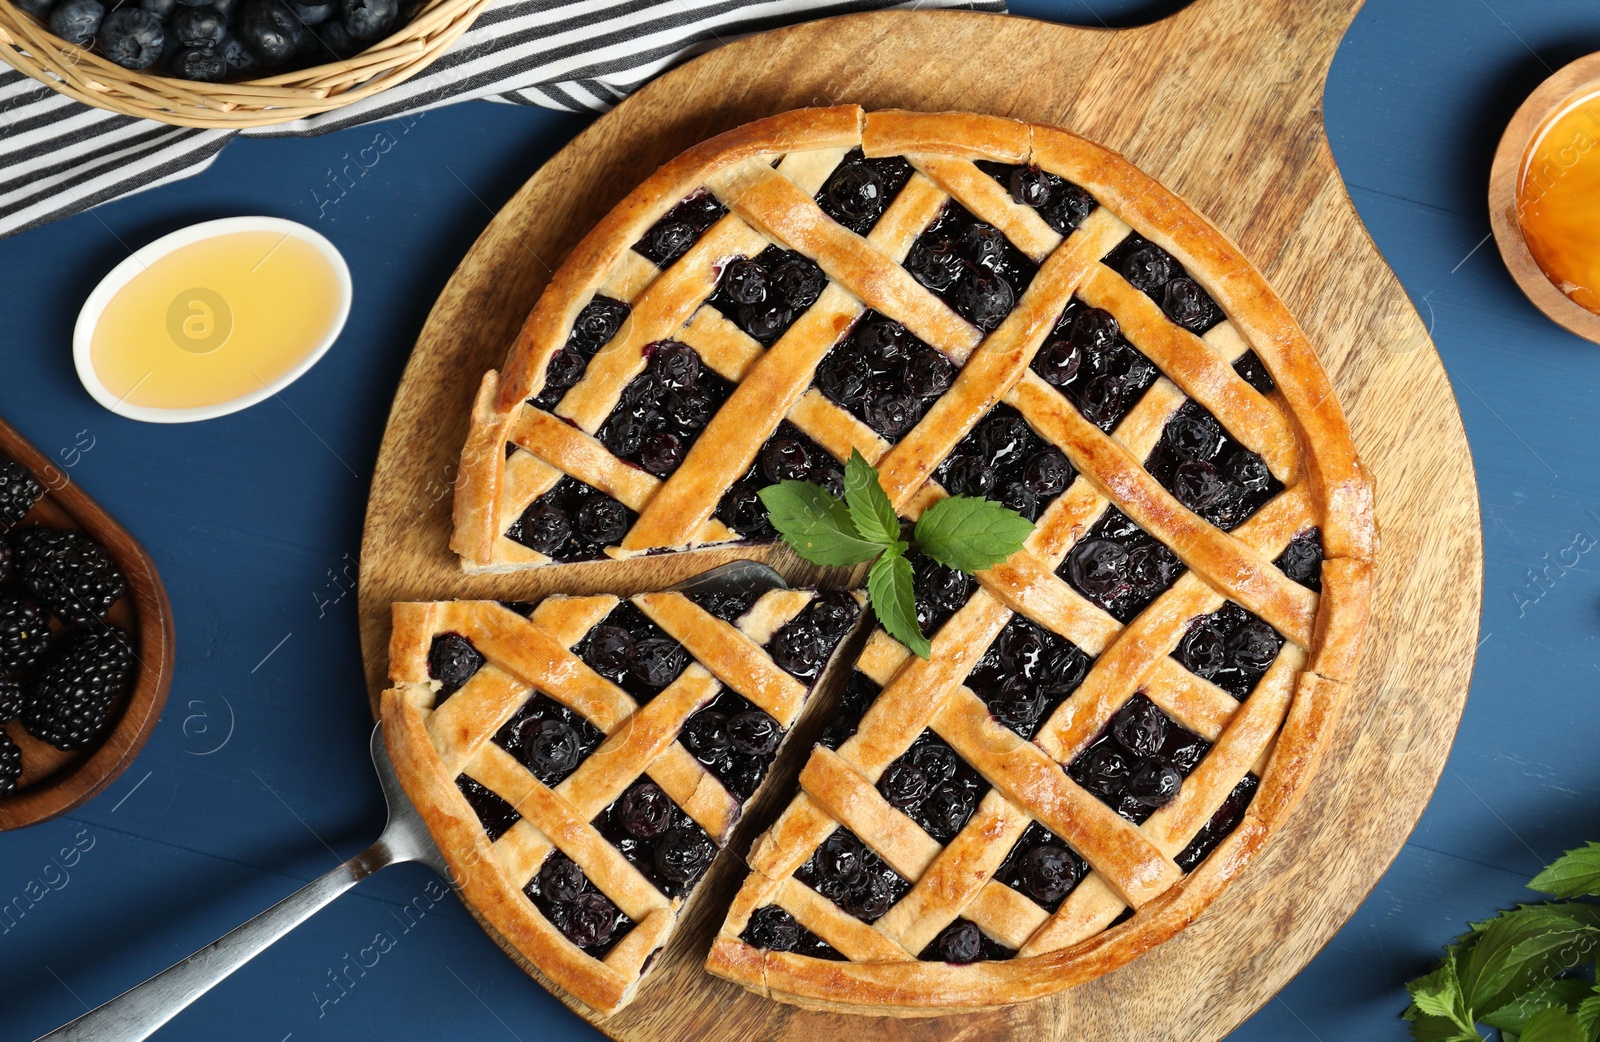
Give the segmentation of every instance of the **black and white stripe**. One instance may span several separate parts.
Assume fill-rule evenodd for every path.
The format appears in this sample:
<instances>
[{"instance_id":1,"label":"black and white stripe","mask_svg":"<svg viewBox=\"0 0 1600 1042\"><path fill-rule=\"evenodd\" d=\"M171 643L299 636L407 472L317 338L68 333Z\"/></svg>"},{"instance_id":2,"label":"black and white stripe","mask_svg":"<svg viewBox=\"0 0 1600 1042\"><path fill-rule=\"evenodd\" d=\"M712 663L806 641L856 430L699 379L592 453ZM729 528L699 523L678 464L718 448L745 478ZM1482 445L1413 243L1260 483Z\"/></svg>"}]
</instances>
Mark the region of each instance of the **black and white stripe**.
<instances>
[{"instance_id":1,"label":"black and white stripe","mask_svg":"<svg viewBox=\"0 0 1600 1042\"><path fill-rule=\"evenodd\" d=\"M1004 11L1004 0L501 0L486 10L454 47L418 76L365 100L305 120L243 131L253 136L297 136L323 133L476 98L580 112L602 112L672 64L734 38L815 17L886 8L952 7ZM0 236L35 227L117 197L194 174L206 168L235 132L180 128L105 112L80 104L15 71L0 71Z\"/></svg>"}]
</instances>

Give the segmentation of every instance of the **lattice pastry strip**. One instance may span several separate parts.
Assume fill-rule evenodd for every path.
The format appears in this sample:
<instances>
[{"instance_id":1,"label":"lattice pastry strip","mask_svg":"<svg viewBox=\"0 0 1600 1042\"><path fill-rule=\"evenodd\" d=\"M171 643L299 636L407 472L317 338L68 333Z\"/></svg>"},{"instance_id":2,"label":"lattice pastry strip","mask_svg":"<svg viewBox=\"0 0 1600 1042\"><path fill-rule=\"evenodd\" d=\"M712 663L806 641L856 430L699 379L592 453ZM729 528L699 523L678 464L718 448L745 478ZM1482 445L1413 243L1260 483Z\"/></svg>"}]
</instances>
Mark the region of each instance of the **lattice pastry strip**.
<instances>
[{"instance_id":1,"label":"lattice pastry strip","mask_svg":"<svg viewBox=\"0 0 1600 1042\"><path fill-rule=\"evenodd\" d=\"M899 1013L1005 1004L1112 969L1186 925L1276 828L1308 778L1360 646L1375 547L1370 490L1327 380L1292 318L1241 254L1183 203L1114 154L1056 129L972 114L868 113L847 106L774 117L691 151L653 177L574 251L531 316L500 378L486 376L463 457L453 545L468 568L504 568L774 537L756 492L789 477L839 487L842 461L855 449L878 467L897 512L910 521L946 495L987 495L1038 522L1024 549L972 579L914 559L918 618L934 649L926 662L875 631L787 810L750 848L751 873L711 954L711 970L779 998L829 1008ZM791 720L805 694L754 641L718 630L722 645L698 684L747 686L777 720ZM682 792L696 775L688 737L659 752L649 729L630 747L665 791ZM679 596L651 595L638 601L647 624L675 638L711 617ZM463 692L490 722L518 700L517 675L477 677ZM517 875L542 855L540 822L517 823L499 842ZM499 754L483 744L456 758L470 770ZM690 683L674 696L694 707L705 693Z\"/></svg>"},{"instance_id":2,"label":"lattice pastry strip","mask_svg":"<svg viewBox=\"0 0 1600 1042\"><path fill-rule=\"evenodd\" d=\"M383 716L397 770L473 904L505 943L597 1010L611 1010L627 1002L652 953L659 949L768 768L808 697L860 615L860 596L777 589L761 595L650 593L625 601L609 596L549 598L527 611L486 601L396 605L391 654L392 689L383 698Z\"/></svg>"}]
</instances>

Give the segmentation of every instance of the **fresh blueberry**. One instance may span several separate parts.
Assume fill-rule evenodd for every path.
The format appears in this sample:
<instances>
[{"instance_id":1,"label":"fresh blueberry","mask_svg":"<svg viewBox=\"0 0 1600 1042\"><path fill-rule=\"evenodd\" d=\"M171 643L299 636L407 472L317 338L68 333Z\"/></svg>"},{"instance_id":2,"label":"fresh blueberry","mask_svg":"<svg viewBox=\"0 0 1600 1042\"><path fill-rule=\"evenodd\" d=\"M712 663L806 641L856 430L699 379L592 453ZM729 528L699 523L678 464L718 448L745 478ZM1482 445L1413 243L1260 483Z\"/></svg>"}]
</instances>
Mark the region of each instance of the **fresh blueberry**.
<instances>
[{"instance_id":1,"label":"fresh blueberry","mask_svg":"<svg viewBox=\"0 0 1600 1042\"><path fill-rule=\"evenodd\" d=\"M223 39L217 49L233 74L248 73L259 67L260 61L240 37L230 31Z\"/></svg>"},{"instance_id":2,"label":"fresh blueberry","mask_svg":"<svg viewBox=\"0 0 1600 1042\"><path fill-rule=\"evenodd\" d=\"M317 26L333 18L337 11L337 4L331 0L325 0L321 2L305 3L300 0L286 0L292 12L307 26Z\"/></svg>"},{"instance_id":3,"label":"fresh blueberry","mask_svg":"<svg viewBox=\"0 0 1600 1042\"><path fill-rule=\"evenodd\" d=\"M14 0L15 6L26 13L47 23L55 0ZM167 2L175 2L175 0L167 0Z\"/></svg>"},{"instance_id":4,"label":"fresh blueberry","mask_svg":"<svg viewBox=\"0 0 1600 1042\"><path fill-rule=\"evenodd\" d=\"M51 31L64 42L74 46L87 47L92 43L99 29L105 13L105 7L96 0L62 0L49 14L49 23Z\"/></svg>"},{"instance_id":5,"label":"fresh blueberry","mask_svg":"<svg viewBox=\"0 0 1600 1042\"><path fill-rule=\"evenodd\" d=\"M219 82L226 78L228 71L227 62L218 51L210 47L184 47L170 60L169 67L176 76L193 81L210 82Z\"/></svg>"},{"instance_id":6,"label":"fresh blueberry","mask_svg":"<svg viewBox=\"0 0 1600 1042\"><path fill-rule=\"evenodd\" d=\"M138 8L154 15L163 22L169 19L178 7L177 0L138 0Z\"/></svg>"},{"instance_id":7,"label":"fresh blueberry","mask_svg":"<svg viewBox=\"0 0 1600 1042\"><path fill-rule=\"evenodd\" d=\"M120 8L107 15L102 24L99 36L100 53L116 64L129 69L147 68L160 59L164 42L164 29L159 15L146 9Z\"/></svg>"},{"instance_id":8,"label":"fresh blueberry","mask_svg":"<svg viewBox=\"0 0 1600 1042\"><path fill-rule=\"evenodd\" d=\"M170 30L186 48L213 48L221 42L227 30L226 21L211 8L184 7L175 13L170 22Z\"/></svg>"},{"instance_id":9,"label":"fresh blueberry","mask_svg":"<svg viewBox=\"0 0 1600 1042\"><path fill-rule=\"evenodd\" d=\"M384 35L392 28L398 17L399 11L398 0L342 0L345 27L353 37L359 40L372 40Z\"/></svg>"},{"instance_id":10,"label":"fresh blueberry","mask_svg":"<svg viewBox=\"0 0 1600 1042\"><path fill-rule=\"evenodd\" d=\"M298 47L303 28L283 0L249 0L241 10L238 27L239 35L262 62L268 65L280 65L293 56Z\"/></svg>"}]
</instances>

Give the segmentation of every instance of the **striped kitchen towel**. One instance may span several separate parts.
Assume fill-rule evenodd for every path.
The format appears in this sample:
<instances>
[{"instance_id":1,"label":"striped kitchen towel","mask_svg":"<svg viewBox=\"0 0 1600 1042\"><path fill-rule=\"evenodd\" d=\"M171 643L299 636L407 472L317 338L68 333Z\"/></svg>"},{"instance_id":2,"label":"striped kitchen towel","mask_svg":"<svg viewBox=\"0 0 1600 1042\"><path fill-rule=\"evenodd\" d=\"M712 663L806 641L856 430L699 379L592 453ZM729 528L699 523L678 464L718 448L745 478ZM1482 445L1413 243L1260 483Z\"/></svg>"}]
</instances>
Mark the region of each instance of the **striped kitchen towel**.
<instances>
[{"instance_id":1,"label":"striped kitchen towel","mask_svg":"<svg viewBox=\"0 0 1600 1042\"><path fill-rule=\"evenodd\" d=\"M949 7L1004 11L1004 0L527 0L503 0L488 8L454 46L423 72L404 83L345 107L295 122L242 131L252 136L293 136L319 134L474 98L576 111L603 111L672 64L732 38L812 18L876 9ZM0 237L34 227L124 195L204 171L235 132L175 127L112 113L81 104L8 67L0 75Z\"/></svg>"}]
</instances>

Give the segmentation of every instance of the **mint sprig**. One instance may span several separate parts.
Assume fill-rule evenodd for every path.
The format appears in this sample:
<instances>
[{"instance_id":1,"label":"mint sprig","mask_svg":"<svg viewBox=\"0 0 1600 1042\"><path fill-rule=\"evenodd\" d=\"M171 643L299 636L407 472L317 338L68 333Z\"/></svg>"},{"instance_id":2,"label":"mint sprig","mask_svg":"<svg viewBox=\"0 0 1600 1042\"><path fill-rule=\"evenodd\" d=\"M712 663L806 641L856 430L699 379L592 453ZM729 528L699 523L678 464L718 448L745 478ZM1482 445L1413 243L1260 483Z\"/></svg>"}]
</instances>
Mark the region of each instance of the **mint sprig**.
<instances>
[{"instance_id":1,"label":"mint sprig","mask_svg":"<svg viewBox=\"0 0 1600 1042\"><path fill-rule=\"evenodd\" d=\"M1570 899L1520 906L1477 924L1446 950L1445 958L1433 972L1406 985L1413 1003L1403 1013L1417 1042L1481 1042L1489 1036L1479 1026L1496 1030L1505 1042L1600 1042L1600 988L1594 976L1595 960L1600 954L1600 905L1576 898L1600 896L1600 844L1592 843L1564 855L1533 879L1530 888Z\"/></svg>"},{"instance_id":2,"label":"mint sprig","mask_svg":"<svg viewBox=\"0 0 1600 1042\"><path fill-rule=\"evenodd\" d=\"M1035 525L1015 511L983 498L957 496L942 500L925 511L914 526L912 541L902 539L901 523L875 469L854 449L845 469L843 500L828 490L811 482L784 481L759 491L776 531L806 560L822 565L855 565L875 558L868 574L868 592L877 619L889 634L925 660L931 653L931 644L917 623L910 553L917 550L941 564L970 574L999 563L1020 549Z\"/></svg>"}]
</instances>

